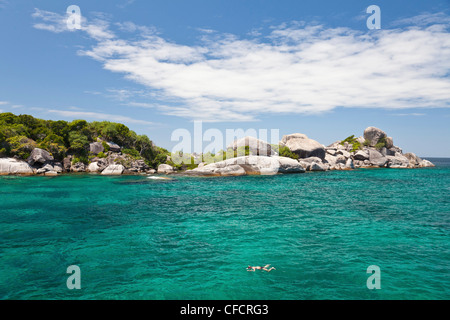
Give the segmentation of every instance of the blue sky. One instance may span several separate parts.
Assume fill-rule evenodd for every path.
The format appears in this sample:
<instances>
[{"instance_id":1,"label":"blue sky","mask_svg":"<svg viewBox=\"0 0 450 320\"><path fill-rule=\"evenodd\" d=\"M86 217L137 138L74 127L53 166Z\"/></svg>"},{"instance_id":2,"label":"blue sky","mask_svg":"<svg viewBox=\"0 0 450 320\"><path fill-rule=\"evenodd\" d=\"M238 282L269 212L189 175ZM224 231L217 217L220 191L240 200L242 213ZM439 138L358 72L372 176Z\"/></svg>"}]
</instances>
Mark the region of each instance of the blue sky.
<instances>
[{"instance_id":1,"label":"blue sky","mask_svg":"<svg viewBox=\"0 0 450 320\"><path fill-rule=\"evenodd\" d=\"M139 134L146 134L157 144L170 150L177 142L170 141L173 131L182 127L193 132L193 120L203 120L203 129L215 128L225 133L225 129L279 129L280 136L298 131L326 145L353 134L359 136L367 126L376 126L386 131L405 152L414 152L421 156L450 157L450 1L347 1L189 0L153 1L135 0L99 1L26 1L0 0L0 110L50 119L76 119L117 121L124 123ZM78 4L82 13L81 30L67 30L66 7ZM381 8L381 30L368 30L366 7L375 4Z\"/></svg>"}]
</instances>

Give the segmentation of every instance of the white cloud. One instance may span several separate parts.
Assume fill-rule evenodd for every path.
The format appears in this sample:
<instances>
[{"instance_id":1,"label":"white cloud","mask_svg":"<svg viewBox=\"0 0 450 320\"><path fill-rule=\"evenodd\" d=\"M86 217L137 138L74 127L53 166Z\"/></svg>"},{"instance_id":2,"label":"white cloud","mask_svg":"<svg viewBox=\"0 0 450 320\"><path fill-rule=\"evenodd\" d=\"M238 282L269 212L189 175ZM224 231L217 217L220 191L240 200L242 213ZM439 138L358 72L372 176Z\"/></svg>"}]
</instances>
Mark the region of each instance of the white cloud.
<instances>
[{"instance_id":1,"label":"white cloud","mask_svg":"<svg viewBox=\"0 0 450 320\"><path fill-rule=\"evenodd\" d=\"M6 101L0 101L0 105L5 105L10 103Z\"/></svg>"},{"instance_id":2,"label":"white cloud","mask_svg":"<svg viewBox=\"0 0 450 320\"><path fill-rule=\"evenodd\" d=\"M34 28L49 31L54 33L58 33L70 31L74 32L78 29L69 29L67 25L68 14L63 15L56 13L35 8L35 11L32 15L33 18L42 20L44 22L33 24ZM90 23L81 13L80 30L85 31L89 36L95 40L100 41L111 39L115 37L114 33L109 30L109 24L103 15L99 14Z\"/></svg>"},{"instance_id":3,"label":"white cloud","mask_svg":"<svg viewBox=\"0 0 450 320\"><path fill-rule=\"evenodd\" d=\"M128 123L135 124L148 125L152 126L156 123L143 120L135 119L126 116L118 115L114 115L102 113L92 112L80 111L58 110L50 109L52 110L46 110L47 112L57 114L62 116L71 117L75 118L78 117L85 119L95 119L103 121L108 121Z\"/></svg>"},{"instance_id":4,"label":"white cloud","mask_svg":"<svg viewBox=\"0 0 450 320\"><path fill-rule=\"evenodd\" d=\"M265 37L254 32L251 39L242 39L234 35L213 33L203 34L199 44L189 46L168 41L159 35L146 33L139 39L128 40L119 38L110 30L108 22L97 20L83 28L97 43L90 49L79 52L100 62L106 70L123 74L126 78L148 87L160 103L157 108L166 114L207 121L249 121L257 119L260 114L323 113L338 107L381 108L393 109L450 107L450 35L447 24L431 23L448 19L439 13L439 17L423 15L410 21L427 21L426 25L361 32L347 28L328 28L322 25L311 25L299 22L277 26ZM135 25L129 24L124 27L132 31L140 31Z\"/></svg>"},{"instance_id":5,"label":"white cloud","mask_svg":"<svg viewBox=\"0 0 450 320\"><path fill-rule=\"evenodd\" d=\"M125 2L121 4L117 4L116 6L122 9L123 9L128 6L133 4L136 1L134 0L126 0Z\"/></svg>"},{"instance_id":6,"label":"white cloud","mask_svg":"<svg viewBox=\"0 0 450 320\"><path fill-rule=\"evenodd\" d=\"M437 12L439 13L426 13L412 17L405 18L397 20L392 23L393 26L409 25L420 26L427 26L437 24L450 24L450 16L447 15L442 12Z\"/></svg>"},{"instance_id":7,"label":"white cloud","mask_svg":"<svg viewBox=\"0 0 450 320\"><path fill-rule=\"evenodd\" d=\"M392 115L396 116L424 116L427 114L421 113L399 113L395 114Z\"/></svg>"}]
</instances>

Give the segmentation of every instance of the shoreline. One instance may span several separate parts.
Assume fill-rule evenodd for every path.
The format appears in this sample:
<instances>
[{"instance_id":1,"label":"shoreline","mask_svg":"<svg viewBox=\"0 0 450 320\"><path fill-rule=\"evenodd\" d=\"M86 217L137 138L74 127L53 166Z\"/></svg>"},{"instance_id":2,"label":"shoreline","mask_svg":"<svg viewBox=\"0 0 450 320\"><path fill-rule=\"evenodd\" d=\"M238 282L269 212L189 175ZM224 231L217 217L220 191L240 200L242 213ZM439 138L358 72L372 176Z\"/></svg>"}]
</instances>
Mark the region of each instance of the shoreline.
<instances>
[{"instance_id":1,"label":"shoreline","mask_svg":"<svg viewBox=\"0 0 450 320\"><path fill-rule=\"evenodd\" d=\"M135 176L158 177L165 177L167 178L180 176L183 177L224 177L243 176L245 175L219 175L221 174L213 175L195 174L189 173L190 170L185 170L183 171L175 171L168 173L156 173L139 172L141 173L126 172L119 174L102 174L99 172L63 172L55 174L51 173L10 173L0 172L0 177L8 176L31 177L37 176L40 177L75 176L91 175L92 176L104 176L108 177L115 176ZM325 170L315 171L313 170L301 172L304 173L322 172L343 171L374 170L381 170L386 169L390 170L395 169L405 170L412 169L425 169L440 168L439 166L419 167L404 167L394 168L371 166L364 166L366 167L350 168L346 168L338 170ZM292 173L285 173L263 174L256 173L254 174L247 174L244 176L264 176L287 175L293 175L298 173L294 172ZM450 159L450 158L440 157L428 157L434 159Z\"/></svg>"},{"instance_id":2,"label":"shoreline","mask_svg":"<svg viewBox=\"0 0 450 320\"><path fill-rule=\"evenodd\" d=\"M160 158L145 159L135 150L128 149L113 142L106 142L100 139L85 146L83 157L78 157L74 154L54 155L48 151L34 146L27 157L12 156L0 158L0 175L32 175L55 176L65 173L94 173L104 175L176 174L191 176L229 176L286 174L303 173L309 171L354 170L360 168L400 168L404 169L435 167L433 163L412 153L403 153L403 149L393 144L394 140L383 131L375 127L368 127L364 131L363 135L357 138L353 135L326 146L300 133L289 134L282 137L277 145L249 136L236 140L224 149L214 153L208 152L204 154L173 152Z\"/></svg>"}]
</instances>

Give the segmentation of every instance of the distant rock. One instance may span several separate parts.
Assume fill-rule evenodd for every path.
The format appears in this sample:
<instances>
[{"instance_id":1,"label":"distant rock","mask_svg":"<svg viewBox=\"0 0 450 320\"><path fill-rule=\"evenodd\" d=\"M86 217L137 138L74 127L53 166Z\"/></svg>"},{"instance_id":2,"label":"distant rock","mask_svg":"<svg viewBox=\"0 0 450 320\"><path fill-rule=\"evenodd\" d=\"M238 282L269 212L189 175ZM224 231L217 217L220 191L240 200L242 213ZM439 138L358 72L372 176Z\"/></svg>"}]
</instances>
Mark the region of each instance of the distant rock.
<instances>
[{"instance_id":1,"label":"distant rock","mask_svg":"<svg viewBox=\"0 0 450 320\"><path fill-rule=\"evenodd\" d=\"M49 175L53 175L54 172L56 175L62 172L63 170L61 163L57 162L55 163L47 163L43 166L40 168L36 170L36 174L44 174L49 173Z\"/></svg>"},{"instance_id":2,"label":"distant rock","mask_svg":"<svg viewBox=\"0 0 450 320\"><path fill-rule=\"evenodd\" d=\"M209 176L231 176L254 175L273 175L279 173L296 173L305 172L305 170L298 161L290 158L276 156L272 157L264 156L243 156L209 164L202 167L186 171L187 174Z\"/></svg>"},{"instance_id":3,"label":"distant rock","mask_svg":"<svg viewBox=\"0 0 450 320\"><path fill-rule=\"evenodd\" d=\"M101 171L99 166L98 163L99 162L93 162L88 165L87 170L89 172L97 172Z\"/></svg>"},{"instance_id":4,"label":"distant rock","mask_svg":"<svg viewBox=\"0 0 450 320\"><path fill-rule=\"evenodd\" d=\"M11 175L15 174L26 175L30 175L34 174L33 168L26 162L18 160L14 158L0 158L0 175Z\"/></svg>"},{"instance_id":5,"label":"distant rock","mask_svg":"<svg viewBox=\"0 0 450 320\"><path fill-rule=\"evenodd\" d=\"M58 172L54 171L48 171L44 173L44 176L58 176Z\"/></svg>"},{"instance_id":6,"label":"distant rock","mask_svg":"<svg viewBox=\"0 0 450 320\"><path fill-rule=\"evenodd\" d=\"M387 163L388 159L375 149L370 149L369 152L369 160L370 162L373 166L382 167Z\"/></svg>"},{"instance_id":7,"label":"distant rock","mask_svg":"<svg viewBox=\"0 0 450 320\"><path fill-rule=\"evenodd\" d=\"M103 175L120 175L124 172L125 168L123 165L113 164L115 165L110 165L105 168L101 173Z\"/></svg>"},{"instance_id":8,"label":"distant rock","mask_svg":"<svg viewBox=\"0 0 450 320\"><path fill-rule=\"evenodd\" d=\"M298 160L302 167L304 167L306 171L324 171L328 169L328 166L324 164L320 158L316 157L308 157L310 158L300 159ZM332 156L327 154L326 156Z\"/></svg>"},{"instance_id":9,"label":"distant rock","mask_svg":"<svg viewBox=\"0 0 450 320\"><path fill-rule=\"evenodd\" d=\"M53 163L53 171L54 171L58 173L62 173L64 171L63 166L61 163L62 162L57 162Z\"/></svg>"},{"instance_id":10,"label":"distant rock","mask_svg":"<svg viewBox=\"0 0 450 320\"><path fill-rule=\"evenodd\" d=\"M162 173L166 174L175 172L174 171L174 168L171 166L167 164L161 164L158 166L157 173Z\"/></svg>"},{"instance_id":11,"label":"distant rock","mask_svg":"<svg viewBox=\"0 0 450 320\"><path fill-rule=\"evenodd\" d=\"M395 155L397 156L393 156L387 155L386 158L388 159L387 163L387 167L390 168L408 168L409 164L409 159L404 156L400 154Z\"/></svg>"},{"instance_id":12,"label":"distant rock","mask_svg":"<svg viewBox=\"0 0 450 320\"><path fill-rule=\"evenodd\" d=\"M70 170L72 172L85 172L86 170L86 166L85 164L81 162L77 162L77 163L71 165Z\"/></svg>"},{"instance_id":13,"label":"distant rock","mask_svg":"<svg viewBox=\"0 0 450 320\"><path fill-rule=\"evenodd\" d=\"M115 152L119 152L121 151L121 147L117 144L113 142L106 142L110 149L110 151Z\"/></svg>"},{"instance_id":14,"label":"distant rock","mask_svg":"<svg viewBox=\"0 0 450 320\"><path fill-rule=\"evenodd\" d=\"M231 150L236 151L240 148L248 146L250 155L256 155L269 156L273 154L270 144L266 142L250 136L249 136L236 140L227 147L227 149L233 149ZM243 156L246 154L239 155L238 153L238 156Z\"/></svg>"},{"instance_id":15,"label":"distant rock","mask_svg":"<svg viewBox=\"0 0 450 320\"><path fill-rule=\"evenodd\" d=\"M337 150L336 153L336 155L342 155L346 158L349 158L350 156L350 152L349 152L346 150Z\"/></svg>"},{"instance_id":16,"label":"distant rock","mask_svg":"<svg viewBox=\"0 0 450 320\"><path fill-rule=\"evenodd\" d=\"M371 147L375 146L379 141L380 139L385 138L387 137L386 133L380 129L379 129L375 127L367 127L364 132L364 136L365 140L369 141Z\"/></svg>"},{"instance_id":17,"label":"distant rock","mask_svg":"<svg viewBox=\"0 0 450 320\"><path fill-rule=\"evenodd\" d=\"M34 148L27 160L28 164L33 165L41 165L47 162L55 160L54 159L48 151L38 148Z\"/></svg>"},{"instance_id":18,"label":"distant rock","mask_svg":"<svg viewBox=\"0 0 450 320\"><path fill-rule=\"evenodd\" d=\"M424 159L420 164L420 167L435 167L435 165L431 162L428 160Z\"/></svg>"},{"instance_id":19,"label":"distant rock","mask_svg":"<svg viewBox=\"0 0 450 320\"><path fill-rule=\"evenodd\" d=\"M391 137L386 137L385 142L386 140L386 145L385 145L387 149L389 149L393 147L394 147L393 138Z\"/></svg>"},{"instance_id":20,"label":"distant rock","mask_svg":"<svg viewBox=\"0 0 450 320\"><path fill-rule=\"evenodd\" d=\"M345 169L355 169L354 163L352 159L350 158L348 158L345 164Z\"/></svg>"},{"instance_id":21,"label":"distant rock","mask_svg":"<svg viewBox=\"0 0 450 320\"><path fill-rule=\"evenodd\" d=\"M100 142L92 142L94 143L90 143L90 151L91 153L96 155L104 151L104 148L102 143Z\"/></svg>"},{"instance_id":22,"label":"distant rock","mask_svg":"<svg viewBox=\"0 0 450 320\"><path fill-rule=\"evenodd\" d=\"M354 155L354 159L357 160L361 160L363 161L369 159L369 154L366 152L362 150L360 150Z\"/></svg>"},{"instance_id":23,"label":"distant rock","mask_svg":"<svg viewBox=\"0 0 450 320\"><path fill-rule=\"evenodd\" d=\"M409 162L412 167L419 166L419 165L422 161L422 159L413 153L407 153L403 155L407 158L408 158Z\"/></svg>"},{"instance_id":24,"label":"distant rock","mask_svg":"<svg viewBox=\"0 0 450 320\"><path fill-rule=\"evenodd\" d=\"M337 159L338 158L329 154L328 153L325 157L325 158L324 162L328 164L330 168L334 168L336 164Z\"/></svg>"},{"instance_id":25,"label":"distant rock","mask_svg":"<svg viewBox=\"0 0 450 320\"><path fill-rule=\"evenodd\" d=\"M308 138L305 134L296 133L294 134L286 135L282 137L280 144L288 147L293 153L297 154L300 158L317 157L321 159L325 159L325 148L323 145L316 141Z\"/></svg>"},{"instance_id":26,"label":"distant rock","mask_svg":"<svg viewBox=\"0 0 450 320\"><path fill-rule=\"evenodd\" d=\"M327 169L325 165L321 162L320 163L316 162L314 162L310 165L309 170L310 171L326 171Z\"/></svg>"},{"instance_id":27,"label":"distant rock","mask_svg":"<svg viewBox=\"0 0 450 320\"><path fill-rule=\"evenodd\" d=\"M336 158L336 164L341 164L345 165L347 162L348 157L347 159L344 155L338 155Z\"/></svg>"},{"instance_id":28,"label":"distant rock","mask_svg":"<svg viewBox=\"0 0 450 320\"><path fill-rule=\"evenodd\" d=\"M72 163L71 164L72 160L72 156L69 156L63 159L63 167L64 171L69 172L70 172L71 167Z\"/></svg>"},{"instance_id":29,"label":"distant rock","mask_svg":"<svg viewBox=\"0 0 450 320\"><path fill-rule=\"evenodd\" d=\"M151 168L144 162L146 161L139 159L141 160L135 160L131 161L128 170L132 172L144 172L149 170Z\"/></svg>"}]
</instances>

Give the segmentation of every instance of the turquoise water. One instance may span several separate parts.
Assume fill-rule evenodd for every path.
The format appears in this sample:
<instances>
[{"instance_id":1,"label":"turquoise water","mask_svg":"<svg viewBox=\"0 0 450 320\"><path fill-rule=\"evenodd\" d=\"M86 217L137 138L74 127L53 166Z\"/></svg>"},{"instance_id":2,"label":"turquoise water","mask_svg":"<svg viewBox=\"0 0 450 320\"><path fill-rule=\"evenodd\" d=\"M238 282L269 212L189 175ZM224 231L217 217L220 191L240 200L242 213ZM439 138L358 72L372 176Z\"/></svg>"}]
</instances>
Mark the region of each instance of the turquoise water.
<instances>
[{"instance_id":1,"label":"turquoise water","mask_svg":"<svg viewBox=\"0 0 450 320\"><path fill-rule=\"evenodd\" d=\"M286 175L208 178L178 177L170 181L149 179L145 176L108 177L85 174L54 177L0 177L0 299L308 299L450 299L449 269L450 265L450 159L432 159L439 167L426 169L367 169ZM66 286L68 265L78 265L81 269L81 290L69 290ZM378 265L381 270L381 290L369 290L366 285L369 265ZM246 272L246 266L270 264L277 269L270 272Z\"/></svg>"}]
</instances>

